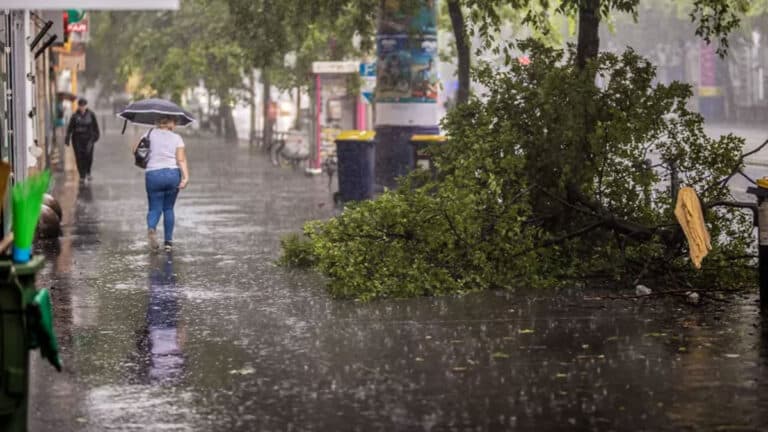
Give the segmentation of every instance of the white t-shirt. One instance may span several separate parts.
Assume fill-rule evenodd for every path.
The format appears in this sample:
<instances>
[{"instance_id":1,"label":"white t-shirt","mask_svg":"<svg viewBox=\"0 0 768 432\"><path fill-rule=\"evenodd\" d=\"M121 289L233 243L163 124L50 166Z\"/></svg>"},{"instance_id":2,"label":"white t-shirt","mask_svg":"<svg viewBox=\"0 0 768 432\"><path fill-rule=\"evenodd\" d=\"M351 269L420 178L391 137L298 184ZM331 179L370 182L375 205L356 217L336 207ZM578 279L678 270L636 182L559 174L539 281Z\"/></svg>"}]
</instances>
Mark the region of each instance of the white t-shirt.
<instances>
[{"instance_id":1,"label":"white t-shirt","mask_svg":"<svg viewBox=\"0 0 768 432\"><path fill-rule=\"evenodd\" d=\"M176 133L163 129L156 128L151 130L149 137L150 141L150 150L148 163L146 169L148 171L170 168L179 168L176 158L176 150L181 147L183 148L185 145L181 136ZM149 131L144 134L145 137Z\"/></svg>"}]
</instances>

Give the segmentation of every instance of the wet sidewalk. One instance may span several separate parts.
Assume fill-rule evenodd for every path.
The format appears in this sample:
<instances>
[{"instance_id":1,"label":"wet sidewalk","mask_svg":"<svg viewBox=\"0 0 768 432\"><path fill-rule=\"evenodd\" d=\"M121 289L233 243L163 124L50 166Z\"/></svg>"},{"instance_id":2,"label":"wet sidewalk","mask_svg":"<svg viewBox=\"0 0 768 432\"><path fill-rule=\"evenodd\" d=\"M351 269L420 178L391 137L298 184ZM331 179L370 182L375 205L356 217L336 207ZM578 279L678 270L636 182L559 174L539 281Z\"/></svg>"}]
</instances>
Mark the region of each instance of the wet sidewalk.
<instances>
[{"instance_id":1,"label":"wet sidewalk","mask_svg":"<svg viewBox=\"0 0 768 432\"><path fill-rule=\"evenodd\" d=\"M191 181L177 203L176 248L172 255L147 253L145 234L145 199L142 172L132 166L128 138L112 135L98 144L93 185L80 189L74 179L58 179L55 192L65 210L65 236L43 248L50 261L40 282L52 286L65 371L59 375L34 355L30 423L31 431L348 431L763 430L768 426L768 341L752 295L704 312L677 303L597 301L581 291L476 294L463 297L386 301L364 304L329 300L317 276L275 267L281 235L298 230L305 220L331 216L332 205L326 177L309 178L293 170L271 167L263 154L213 141L188 140Z\"/></svg>"}]
</instances>

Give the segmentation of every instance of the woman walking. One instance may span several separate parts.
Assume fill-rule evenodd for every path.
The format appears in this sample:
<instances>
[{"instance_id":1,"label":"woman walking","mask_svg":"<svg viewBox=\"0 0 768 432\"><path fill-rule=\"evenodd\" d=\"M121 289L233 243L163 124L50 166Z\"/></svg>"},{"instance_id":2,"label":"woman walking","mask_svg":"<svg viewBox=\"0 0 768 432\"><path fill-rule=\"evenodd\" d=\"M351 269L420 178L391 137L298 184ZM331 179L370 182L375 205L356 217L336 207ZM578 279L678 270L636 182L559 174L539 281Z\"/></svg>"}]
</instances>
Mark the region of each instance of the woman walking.
<instances>
[{"instance_id":1,"label":"woman walking","mask_svg":"<svg viewBox=\"0 0 768 432\"><path fill-rule=\"evenodd\" d=\"M174 132L177 120L174 116L161 117L154 128L149 130L145 135L149 139L150 149L145 176L148 205L147 221L149 244L151 249L155 250L159 248L156 229L162 215L164 223L164 243L166 251L171 251L172 247L175 218L174 207L179 190L187 187L189 176L184 142L180 135Z\"/></svg>"}]
</instances>

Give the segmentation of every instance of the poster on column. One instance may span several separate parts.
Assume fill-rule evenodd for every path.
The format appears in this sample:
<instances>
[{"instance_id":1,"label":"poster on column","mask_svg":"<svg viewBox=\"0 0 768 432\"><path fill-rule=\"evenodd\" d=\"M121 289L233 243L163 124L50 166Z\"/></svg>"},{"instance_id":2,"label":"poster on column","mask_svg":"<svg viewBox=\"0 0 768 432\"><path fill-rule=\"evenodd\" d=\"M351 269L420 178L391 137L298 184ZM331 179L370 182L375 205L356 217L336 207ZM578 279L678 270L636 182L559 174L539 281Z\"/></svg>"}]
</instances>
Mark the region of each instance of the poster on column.
<instances>
[{"instance_id":1,"label":"poster on column","mask_svg":"<svg viewBox=\"0 0 768 432\"><path fill-rule=\"evenodd\" d=\"M437 60L438 52L435 1L426 0L423 6L414 11L402 10L399 0L385 0L377 38L377 76L376 103L424 103L433 104L437 102L439 84L437 72Z\"/></svg>"},{"instance_id":2,"label":"poster on column","mask_svg":"<svg viewBox=\"0 0 768 432\"><path fill-rule=\"evenodd\" d=\"M437 73L436 59L437 55L437 41L435 37L416 39L406 36L389 36L378 38L378 60L376 102L393 103L437 103L439 83Z\"/></svg>"},{"instance_id":3,"label":"poster on column","mask_svg":"<svg viewBox=\"0 0 768 432\"><path fill-rule=\"evenodd\" d=\"M437 36L437 18L436 9L437 5L435 0L424 0L421 7L416 6L406 7L409 3L401 4L401 0L384 0L382 12L378 26L378 35L394 35Z\"/></svg>"},{"instance_id":4,"label":"poster on column","mask_svg":"<svg viewBox=\"0 0 768 432\"><path fill-rule=\"evenodd\" d=\"M376 88L373 96L376 104L375 126L434 126L438 120L438 90L440 86L437 68L438 59L437 40L437 0L423 0L419 3L412 0L383 0L376 38Z\"/></svg>"}]
</instances>

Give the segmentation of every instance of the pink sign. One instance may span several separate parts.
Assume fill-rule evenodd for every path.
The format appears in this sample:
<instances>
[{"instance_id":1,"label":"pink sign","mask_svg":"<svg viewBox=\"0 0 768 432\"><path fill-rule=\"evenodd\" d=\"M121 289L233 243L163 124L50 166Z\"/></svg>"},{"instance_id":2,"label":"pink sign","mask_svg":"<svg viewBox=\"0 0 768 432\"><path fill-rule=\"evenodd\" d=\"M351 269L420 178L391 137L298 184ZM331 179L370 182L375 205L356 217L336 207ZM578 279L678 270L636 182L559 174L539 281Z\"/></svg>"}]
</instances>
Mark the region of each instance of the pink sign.
<instances>
[{"instance_id":1,"label":"pink sign","mask_svg":"<svg viewBox=\"0 0 768 432\"><path fill-rule=\"evenodd\" d=\"M88 28L87 23L82 21L81 22L73 23L68 23L67 28L68 32L83 33L87 32Z\"/></svg>"},{"instance_id":2,"label":"pink sign","mask_svg":"<svg viewBox=\"0 0 768 432\"><path fill-rule=\"evenodd\" d=\"M700 75L699 86L717 86L717 77L716 73L717 65L717 55L715 51L714 46L703 41L700 43Z\"/></svg>"}]
</instances>

